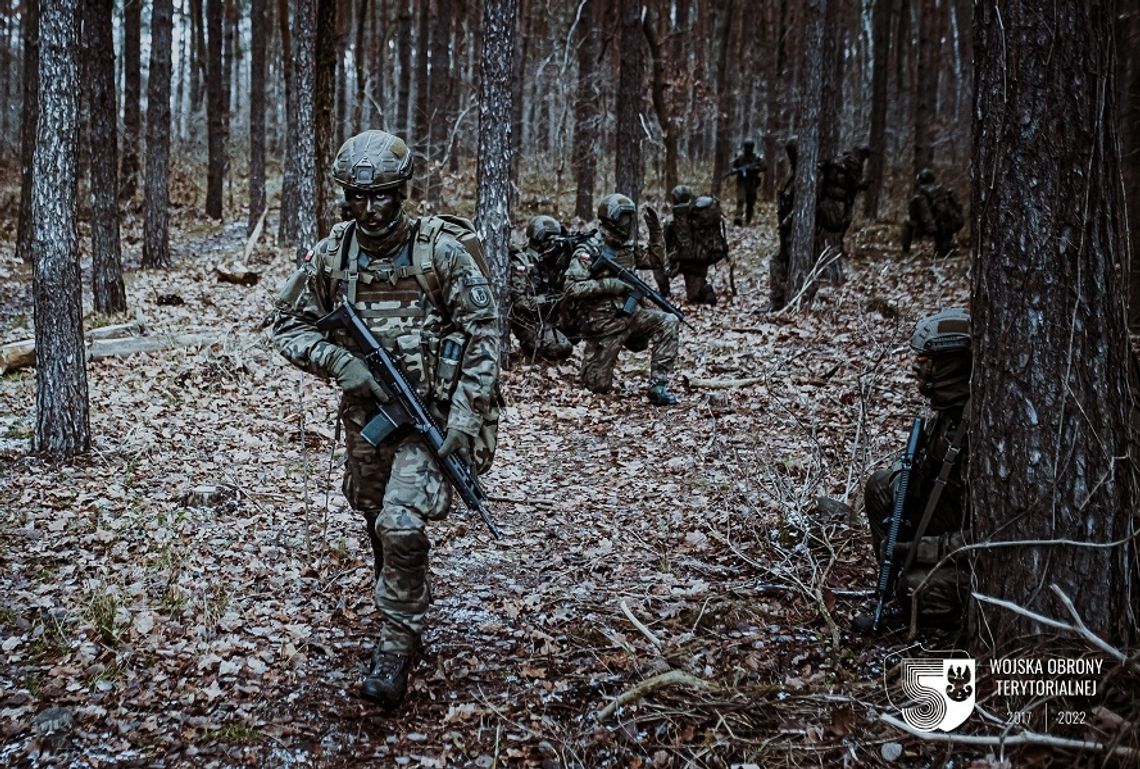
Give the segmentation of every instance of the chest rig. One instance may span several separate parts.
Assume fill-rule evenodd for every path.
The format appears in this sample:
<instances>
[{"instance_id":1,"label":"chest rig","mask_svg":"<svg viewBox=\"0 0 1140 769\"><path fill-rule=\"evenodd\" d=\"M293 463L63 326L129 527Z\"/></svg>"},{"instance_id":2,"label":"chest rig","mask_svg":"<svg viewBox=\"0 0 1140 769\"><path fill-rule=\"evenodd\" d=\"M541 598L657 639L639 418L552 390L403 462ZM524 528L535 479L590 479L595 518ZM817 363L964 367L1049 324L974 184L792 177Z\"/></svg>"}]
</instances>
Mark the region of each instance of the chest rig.
<instances>
[{"instance_id":1,"label":"chest rig","mask_svg":"<svg viewBox=\"0 0 1140 769\"><path fill-rule=\"evenodd\" d=\"M329 271L336 282L336 300L347 299L378 341L398 356L406 375L413 380L422 397L427 394L432 384L443 320L435 302L440 292L439 279L434 267L431 248L418 248L419 228L391 258L376 258L361 250L354 233L355 223L349 222L334 228L328 244L328 265L337 265ZM336 343L351 349L355 347L345 333L338 331Z\"/></svg>"}]
</instances>

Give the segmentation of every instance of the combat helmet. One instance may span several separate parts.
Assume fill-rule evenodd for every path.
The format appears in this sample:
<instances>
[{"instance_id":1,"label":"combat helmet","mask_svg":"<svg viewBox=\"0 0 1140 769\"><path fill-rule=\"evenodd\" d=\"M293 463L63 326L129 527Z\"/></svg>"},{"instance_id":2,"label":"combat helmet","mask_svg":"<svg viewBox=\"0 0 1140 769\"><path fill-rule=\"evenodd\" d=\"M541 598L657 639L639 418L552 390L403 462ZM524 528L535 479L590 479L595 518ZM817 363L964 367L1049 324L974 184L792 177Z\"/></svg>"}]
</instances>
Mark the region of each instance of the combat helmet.
<instances>
[{"instance_id":1,"label":"combat helmet","mask_svg":"<svg viewBox=\"0 0 1140 769\"><path fill-rule=\"evenodd\" d=\"M677 206L685 204L689 202L693 199L694 195L692 188L687 185L677 185L672 190L670 194L671 202L673 206Z\"/></svg>"},{"instance_id":2,"label":"combat helmet","mask_svg":"<svg viewBox=\"0 0 1140 769\"><path fill-rule=\"evenodd\" d=\"M379 130L367 130L346 140L337 153L332 166L332 178L346 190L371 192L402 188L412 176L413 154L403 139L387 132Z\"/></svg>"},{"instance_id":3,"label":"combat helmet","mask_svg":"<svg viewBox=\"0 0 1140 769\"><path fill-rule=\"evenodd\" d=\"M613 193L602 198L597 209L597 215L601 232L607 239L624 245L632 243L636 237L637 229L636 216L637 206L628 196L618 193Z\"/></svg>"},{"instance_id":4,"label":"combat helmet","mask_svg":"<svg viewBox=\"0 0 1140 769\"><path fill-rule=\"evenodd\" d=\"M972 369L972 357L969 314L964 308L951 308L919 320L910 341L910 346L918 356L916 371L919 377L919 391L930 400L935 410L963 405L969 397L969 382Z\"/></svg>"},{"instance_id":5,"label":"combat helmet","mask_svg":"<svg viewBox=\"0 0 1140 769\"><path fill-rule=\"evenodd\" d=\"M526 233L528 245L537 251L544 251L551 237L563 235L563 227L554 217L546 215L539 215L532 218L527 227Z\"/></svg>"},{"instance_id":6,"label":"combat helmet","mask_svg":"<svg viewBox=\"0 0 1140 769\"><path fill-rule=\"evenodd\" d=\"M920 186L933 184L935 181L935 176L932 170L928 168L924 168L916 175L916 184Z\"/></svg>"},{"instance_id":7,"label":"combat helmet","mask_svg":"<svg viewBox=\"0 0 1140 769\"><path fill-rule=\"evenodd\" d=\"M755 142L750 138L745 138L742 143L743 148L746 153L755 149Z\"/></svg>"}]
</instances>

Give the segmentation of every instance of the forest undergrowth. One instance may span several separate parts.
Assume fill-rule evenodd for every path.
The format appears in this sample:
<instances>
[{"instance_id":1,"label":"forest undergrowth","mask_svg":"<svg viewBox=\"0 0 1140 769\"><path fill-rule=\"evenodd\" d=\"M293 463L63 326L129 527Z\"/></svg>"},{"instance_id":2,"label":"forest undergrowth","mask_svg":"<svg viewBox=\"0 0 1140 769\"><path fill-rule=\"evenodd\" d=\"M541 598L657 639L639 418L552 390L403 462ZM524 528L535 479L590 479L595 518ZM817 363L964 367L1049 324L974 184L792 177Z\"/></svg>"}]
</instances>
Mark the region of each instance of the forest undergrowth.
<instances>
[{"instance_id":1,"label":"forest undergrowth","mask_svg":"<svg viewBox=\"0 0 1140 769\"><path fill-rule=\"evenodd\" d=\"M682 404L656 410L644 398L647 355L624 353L611 395L597 396L575 386L577 360L554 364L515 359L503 378L506 400L495 467L485 478L502 542L463 509L431 528L433 606L409 701L397 715L385 716L356 696L377 623L370 590L371 558L363 528L341 495L335 387L291 368L270 346L266 332L274 293L291 268L290 250L258 247L251 261L265 272L254 288L215 282L214 266L241 256L244 225L204 225L176 214L172 269L128 272L128 303L152 335L209 334L213 343L90 362L93 451L69 464L49 464L28 454L35 376L29 368L0 377L0 470L5 494L0 529L0 765L125 766L723 767L924 765L939 752L883 724L885 667L904 642L870 642L849 630L850 617L867 607L876 574L858 514L809 512L817 496L832 496L860 509L862 480L899 449L921 402L911 380L906 342L917 317L967 301L967 258L934 259L928 248L900 258L892 226L871 224L850 234L846 283L823 286L811 308L766 316L767 258L775 248L772 210L763 210L759 226L729 229L734 262L713 272L721 304L685 309L697 332L685 330L674 385ZM30 271L6 247L0 260L4 342L28 336ZM126 262L136 261L140 242L127 228ZM182 304L157 303L173 293Z\"/></svg>"}]
</instances>

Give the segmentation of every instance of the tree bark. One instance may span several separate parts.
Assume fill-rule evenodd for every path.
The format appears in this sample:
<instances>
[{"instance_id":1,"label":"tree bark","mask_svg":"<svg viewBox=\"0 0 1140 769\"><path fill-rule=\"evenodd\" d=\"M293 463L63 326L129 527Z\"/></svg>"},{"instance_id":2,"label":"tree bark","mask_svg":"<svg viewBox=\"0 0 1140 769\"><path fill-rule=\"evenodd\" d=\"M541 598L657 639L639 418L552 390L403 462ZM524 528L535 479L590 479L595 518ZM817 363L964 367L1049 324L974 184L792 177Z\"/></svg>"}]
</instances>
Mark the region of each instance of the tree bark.
<instances>
[{"instance_id":1,"label":"tree bark","mask_svg":"<svg viewBox=\"0 0 1140 769\"><path fill-rule=\"evenodd\" d=\"M40 33L39 81L43 84L34 158L33 199L34 255L33 294L37 358L36 377L34 450L55 457L68 457L89 450L90 442L88 391L82 322L81 276L78 249L75 152L77 148L79 19L77 0L43 0Z\"/></svg>"},{"instance_id":2,"label":"tree bark","mask_svg":"<svg viewBox=\"0 0 1140 769\"><path fill-rule=\"evenodd\" d=\"M278 0L278 24L281 38L282 70L285 83L285 139L286 149L284 153L282 187L278 233L278 245L295 245L298 235L297 227L298 223L297 212L298 201L297 182L298 176L297 172L298 156L290 150L297 145L297 99L294 73L296 64L293 55L292 36L290 26L289 0Z\"/></svg>"},{"instance_id":3,"label":"tree bark","mask_svg":"<svg viewBox=\"0 0 1140 769\"><path fill-rule=\"evenodd\" d=\"M795 203L786 295L791 301L804 286L817 258L815 238L815 226L818 180L817 167L820 157L820 124L819 115L822 105L822 54L826 32L825 25L827 0L805 0L805 8L800 110L798 120L798 154L795 172ZM804 297L809 303L815 291L810 286L804 293Z\"/></svg>"},{"instance_id":4,"label":"tree bark","mask_svg":"<svg viewBox=\"0 0 1140 769\"><path fill-rule=\"evenodd\" d=\"M249 206L247 226L247 235L252 233L266 206L265 186L266 136L265 124L266 90L266 39L270 30L267 15L267 0L251 0L251 28L250 97L249 101L250 117Z\"/></svg>"},{"instance_id":5,"label":"tree bark","mask_svg":"<svg viewBox=\"0 0 1140 769\"><path fill-rule=\"evenodd\" d=\"M620 0L621 17L620 56L615 153L615 191L629 196L635 203L639 201L642 189L643 175L642 140L643 132L641 121L644 93L643 33L640 20L641 6L639 0Z\"/></svg>"},{"instance_id":6,"label":"tree bark","mask_svg":"<svg viewBox=\"0 0 1140 769\"><path fill-rule=\"evenodd\" d=\"M365 102L367 85L365 69L366 53L365 47L366 37L366 26L369 21L368 9L370 0L358 0L356 18L356 30L353 53L354 70L356 82L356 88L352 120L354 134L362 131L363 110ZM380 85L380 70L374 66L370 76L375 79L375 84ZM382 41L373 39L373 46L379 47ZM377 94L376 104L382 102L382 96ZM379 64L379 57L374 62Z\"/></svg>"},{"instance_id":7,"label":"tree bark","mask_svg":"<svg viewBox=\"0 0 1140 769\"><path fill-rule=\"evenodd\" d=\"M123 56L124 86L123 122L124 134L120 194L124 200L132 200L137 190L140 169L139 154L139 143L142 131L140 103L141 91L141 17L143 0L124 0L124 33Z\"/></svg>"},{"instance_id":8,"label":"tree bark","mask_svg":"<svg viewBox=\"0 0 1140 769\"><path fill-rule=\"evenodd\" d=\"M40 46L39 13L40 0L28 0L23 21L23 43L24 47L23 68L24 75L21 129L21 192L16 244L17 255L26 261L33 261L33 247L32 196L34 153L36 145L39 90L39 50Z\"/></svg>"},{"instance_id":9,"label":"tree bark","mask_svg":"<svg viewBox=\"0 0 1140 769\"><path fill-rule=\"evenodd\" d=\"M915 176L923 169L932 167L934 158L932 127L934 119L939 44L938 43L937 6L939 0L916 0L918 7L916 18L918 27L917 74L915 79L914 142L913 172Z\"/></svg>"},{"instance_id":10,"label":"tree bark","mask_svg":"<svg viewBox=\"0 0 1140 769\"><path fill-rule=\"evenodd\" d=\"M517 0L484 0L483 35L483 54L481 58L479 145L476 224L492 273L492 282L500 307L501 356L504 363L508 352L509 332L508 248L510 239L510 221L508 213L511 160L511 82L513 43L512 36L517 14Z\"/></svg>"},{"instance_id":11,"label":"tree bark","mask_svg":"<svg viewBox=\"0 0 1140 769\"><path fill-rule=\"evenodd\" d=\"M968 489L975 541L1064 540L1097 543L1098 547L1021 545L974 551L976 590L1066 621L1071 617L1048 586L1055 584L1070 598L1091 630L1121 648L1134 639L1136 626L1136 453L1129 435L1131 359L1122 290L1115 267L1126 251L1114 77L1113 0L1056 0L1045 15L1033 0L1010 0L997 9L992 1L977 4L975 23L977 45L975 118L973 321L974 364ZM974 636L996 655L1047 631L1027 618L988 605L974 604L971 617Z\"/></svg>"},{"instance_id":12,"label":"tree bark","mask_svg":"<svg viewBox=\"0 0 1140 769\"><path fill-rule=\"evenodd\" d=\"M317 166L315 135L314 100L316 53L317 0L297 0L293 36L294 49L293 53L296 120L296 132L290 152L295 155L296 208L295 212L296 258L299 263L307 250L314 246L318 240L317 217Z\"/></svg>"},{"instance_id":13,"label":"tree bark","mask_svg":"<svg viewBox=\"0 0 1140 769\"><path fill-rule=\"evenodd\" d=\"M413 70L412 45L413 14L409 0L397 0L400 2L398 35L400 54L400 67L396 124L398 131L410 146L415 146L411 139L412 130L409 111L411 100L411 87Z\"/></svg>"},{"instance_id":14,"label":"tree bark","mask_svg":"<svg viewBox=\"0 0 1140 769\"><path fill-rule=\"evenodd\" d=\"M223 0L206 0L207 54L207 111L208 161L205 212L208 217L220 220L223 215L223 196L225 153L225 130L224 79L222 58L223 40Z\"/></svg>"},{"instance_id":15,"label":"tree bark","mask_svg":"<svg viewBox=\"0 0 1140 769\"><path fill-rule=\"evenodd\" d=\"M872 99L867 176L868 186L864 198L864 214L869 220L878 217L880 197L882 191L885 160L888 64L892 0L876 0L873 7L872 34Z\"/></svg>"},{"instance_id":16,"label":"tree bark","mask_svg":"<svg viewBox=\"0 0 1140 769\"><path fill-rule=\"evenodd\" d=\"M598 95L594 74L598 55L594 24L598 12L599 0L585 0L575 39L577 50L577 64L578 70L574 112L573 158L576 189L575 215L584 222L593 219L593 200L596 172L596 155L594 149L597 143Z\"/></svg>"},{"instance_id":17,"label":"tree bark","mask_svg":"<svg viewBox=\"0 0 1140 769\"><path fill-rule=\"evenodd\" d=\"M655 27L657 21L653 14L646 14L643 24L644 33L652 62L652 102L660 125L662 129L665 154L664 186L666 191L672 190L678 184L678 161L677 130L669 107L670 101L666 95L668 87L661 47Z\"/></svg>"},{"instance_id":18,"label":"tree bark","mask_svg":"<svg viewBox=\"0 0 1140 769\"><path fill-rule=\"evenodd\" d=\"M142 265L149 268L166 266L170 264L168 222L170 139L170 108L172 21L172 0L154 0L151 23L151 49L148 88L145 194L146 200Z\"/></svg>"},{"instance_id":19,"label":"tree bark","mask_svg":"<svg viewBox=\"0 0 1140 769\"><path fill-rule=\"evenodd\" d=\"M442 195L442 165L448 152L448 139L451 128L451 97L453 78L449 54L452 8L451 0L434 0L431 39L431 88L430 103L431 119L429 125L429 143L431 148L428 199L433 203L439 203Z\"/></svg>"},{"instance_id":20,"label":"tree bark","mask_svg":"<svg viewBox=\"0 0 1140 769\"><path fill-rule=\"evenodd\" d=\"M719 57L717 65L717 101L716 138L714 156L713 178L710 186L713 195L720 195L725 174L728 168L730 149L729 113L731 106L732 91L729 86L729 53L731 48L733 35L733 20L735 13L735 0L728 0L722 7Z\"/></svg>"},{"instance_id":21,"label":"tree bark","mask_svg":"<svg viewBox=\"0 0 1140 769\"><path fill-rule=\"evenodd\" d=\"M1133 8L1119 20L1120 41L1116 49L1124 54L1121 64L1121 132L1130 244L1128 266L1129 326L1135 332L1140 331L1140 9Z\"/></svg>"},{"instance_id":22,"label":"tree bark","mask_svg":"<svg viewBox=\"0 0 1140 769\"><path fill-rule=\"evenodd\" d=\"M414 123L414 136L407 137L408 144L416 149L417 156L422 161L430 160L429 101L430 83L429 79L428 56L430 17L430 0L421 0L416 33L416 89ZM422 175L413 183L418 195L423 195L426 177Z\"/></svg>"},{"instance_id":23,"label":"tree bark","mask_svg":"<svg viewBox=\"0 0 1140 769\"><path fill-rule=\"evenodd\" d=\"M337 55L337 0L317 0L317 13L315 47L315 74L313 102L313 117L315 133L315 177L316 233L327 233L336 219L332 179L328 171L335 152L335 107ZM309 248L315 243L315 239L308 243Z\"/></svg>"},{"instance_id":24,"label":"tree bark","mask_svg":"<svg viewBox=\"0 0 1140 769\"><path fill-rule=\"evenodd\" d=\"M90 155L91 198L92 286L95 311L107 314L126 311L125 291L122 275L118 191L117 113L113 32L114 0L88 0L84 3L83 22L89 60L87 66L90 106L90 146L100 149Z\"/></svg>"},{"instance_id":25,"label":"tree bark","mask_svg":"<svg viewBox=\"0 0 1140 769\"><path fill-rule=\"evenodd\" d=\"M843 44L843 0L828 0L828 5L825 23L826 34L824 48L821 122L820 131L820 158L827 159L835 157L839 150L839 132L842 107L842 88L844 55Z\"/></svg>"}]
</instances>

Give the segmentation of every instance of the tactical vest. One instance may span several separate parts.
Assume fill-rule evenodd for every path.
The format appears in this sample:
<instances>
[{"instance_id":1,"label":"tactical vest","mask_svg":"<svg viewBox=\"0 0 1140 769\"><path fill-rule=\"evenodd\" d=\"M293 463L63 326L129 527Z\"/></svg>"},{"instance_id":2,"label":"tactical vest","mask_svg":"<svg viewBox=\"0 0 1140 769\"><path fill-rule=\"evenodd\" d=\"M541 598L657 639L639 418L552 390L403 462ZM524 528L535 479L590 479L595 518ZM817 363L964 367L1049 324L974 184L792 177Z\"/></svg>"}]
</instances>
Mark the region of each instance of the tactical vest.
<instances>
[{"instance_id":1,"label":"tactical vest","mask_svg":"<svg viewBox=\"0 0 1140 769\"><path fill-rule=\"evenodd\" d=\"M326 244L327 264L338 266L331 269L331 277L336 281L338 298L347 298L374 336L387 350L398 353L399 364L419 396L435 413L441 424L445 422L452 395L459 381L465 336L450 325L441 309L445 304L439 275L435 272L434 255L437 239L444 234L452 237L471 254L478 267L486 275L487 267L478 238L466 220L448 217L424 217L415 224L414 234L392 259L371 259L361 251L354 235L355 222L348 221L335 224ZM496 447L500 398L497 389L479 435L475 437L473 450L476 473L485 472L491 465ZM336 330L334 342L349 349L356 348L344 331Z\"/></svg>"}]
</instances>

